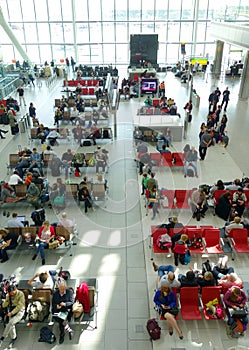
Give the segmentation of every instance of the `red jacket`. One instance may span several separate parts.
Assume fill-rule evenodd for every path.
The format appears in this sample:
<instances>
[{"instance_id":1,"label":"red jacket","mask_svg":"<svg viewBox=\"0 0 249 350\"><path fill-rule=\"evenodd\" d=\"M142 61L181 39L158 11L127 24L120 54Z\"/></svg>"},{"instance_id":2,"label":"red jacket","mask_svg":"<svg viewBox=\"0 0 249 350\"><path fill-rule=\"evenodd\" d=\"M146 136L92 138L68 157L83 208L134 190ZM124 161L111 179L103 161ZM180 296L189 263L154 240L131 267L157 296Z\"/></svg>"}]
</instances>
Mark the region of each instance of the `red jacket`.
<instances>
[{"instance_id":1,"label":"red jacket","mask_svg":"<svg viewBox=\"0 0 249 350\"><path fill-rule=\"evenodd\" d=\"M90 312L90 307L89 292L87 284L84 282L83 281L77 289L76 292L76 297L75 299L79 301L83 306L85 314Z\"/></svg>"},{"instance_id":2,"label":"red jacket","mask_svg":"<svg viewBox=\"0 0 249 350\"><path fill-rule=\"evenodd\" d=\"M53 226L50 226L50 229L51 237L54 236L55 236L55 231ZM42 226L39 228L38 237L41 238L41 235L44 228L44 226Z\"/></svg>"}]
</instances>

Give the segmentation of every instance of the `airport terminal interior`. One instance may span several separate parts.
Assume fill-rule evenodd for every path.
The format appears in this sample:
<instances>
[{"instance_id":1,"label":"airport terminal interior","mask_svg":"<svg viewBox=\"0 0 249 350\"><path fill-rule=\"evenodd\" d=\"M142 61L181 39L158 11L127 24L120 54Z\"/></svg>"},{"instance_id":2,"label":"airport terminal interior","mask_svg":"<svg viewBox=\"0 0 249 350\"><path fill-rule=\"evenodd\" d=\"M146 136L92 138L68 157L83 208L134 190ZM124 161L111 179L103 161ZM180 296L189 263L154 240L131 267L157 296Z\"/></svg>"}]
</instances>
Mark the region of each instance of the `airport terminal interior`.
<instances>
[{"instance_id":1,"label":"airport terminal interior","mask_svg":"<svg viewBox=\"0 0 249 350\"><path fill-rule=\"evenodd\" d=\"M54 128L55 99L67 94L64 84L65 77L69 80L76 79L76 72L65 64L65 57L74 57L76 65L103 66L115 66L119 73L114 79L117 83L115 95L121 87L121 82L134 70L143 68L131 65L129 48L130 34L158 34L159 43L156 67L158 82L165 82L165 96L174 99L179 114L175 116L163 115L159 123L183 125L182 140L172 140L168 148L170 152L182 152L185 145L194 146L198 152L200 125L207 120L210 93L218 87L222 92L228 87L231 94L226 113L228 120L226 130L229 141L227 148L221 142L209 147L204 161L197 160L198 177L185 177L182 168L152 166L160 189L193 189L202 184L214 185L220 178L226 182L249 177L248 146L249 122L248 99L239 99L241 75L226 74L230 66L236 61L243 60L247 50L225 44L220 74L213 74L212 65L216 47L215 40L207 32L211 20L246 21L248 13L247 1L225 1L220 7L212 0L198 1L164 1L162 6L157 0L136 2L128 1L100 1L27 0L9 1L1 0L0 4L5 19L32 63L43 68L46 60L49 66L52 59L62 72L60 77L36 77L33 84L23 84L26 106L22 104L16 116L18 122L27 113L30 102L34 103L39 121L49 128ZM142 177L139 173L134 132L138 117L137 113L145 104L146 95L140 93L135 97L126 100L121 94L117 104L109 103L106 108L109 118L98 121L98 127L112 129L113 138L97 141L97 145L81 146L74 140L72 130L75 126L69 121L60 121L60 128L68 128L68 138L58 140L58 145L51 147L59 157L68 149L81 153L94 152L100 146L108 151L108 166L103 176L107 183L107 189L103 200L95 199L93 208L84 213L84 204L72 199L67 202L64 210L75 225L76 231L74 239L75 245L65 248L45 251L46 264L42 265L40 257L33 261L34 248L20 249L10 252L8 261L2 264L0 272L6 278L15 273L18 281L29 279L37 273L62 267L70 272L72 278L77 280L77 284L87 278L97 278L97 313L91 329L84 324L72 324L74 335L72 341L66 336L63 344L58 343L59 325L48 326L56 333L57 341L51 345L38 342L40 328L45 324L34 322L30 328L26 321L17 325L17 339L14 345L16 349L42 349L133 350L190 350L198 348L205 350L224 350L249 349L248 331L238 338L233 338L227 334L226 320L206 320L203 315L201 320L183 320L180 313L177 322L184 337L180 340L177 332L170 336L166 321L158 320L162 330L160 339L152 342L146 329L147 319L159 317L154 308L153 298L157 287L157 273L153 268L152 261L159 265L174 265L173 254L154 254L151 245L151 227L168 222L168 218L175 216L185 225L224 227L226 221L214 215L214 208L210 206L204 218L197 222L190 209L165 209L160 206L158 215L152 220L152 210L147 208L145 199L141 192ZM0 171L1 180L7 182L11 174L7 168L10 153L17 153L20 147L36 148L40 154L43 149L39 140L31 140L30 126L15 135L11 134L10 126L1 124L0 128L9 132L0 141L1 166ZM186 56L210 57L206 68L192 72L192 81L183 83L172 69L178 61L182 62L181 43L185 41ZM1 27L0 47L4 65L13 65L24 60ZM19 203L0 207L0 225L5 228L9 219L5 214L16 212L33 224L30 214L34 209L30 204ZM233 261L231 252L227 252L229 264L244 282L249 282L248 264L249 257L248 253L235 253ZM190 265L175 266L175 274L185 274L189 268L201 269L202 263L208 259L213 263L218 263L218 254L192 254ZM95 167L81 167L81 178L71 172L66 180L64 168L60 174L61 180L79 184L84 176L94 182L97 178ZM188 122L184 106L192 97L191 90L196 89L200 103L193 103L192 121ZM44 207L47 221L57 222L63 213L45 203ZM49 168L44 172L49 184L53 184L56 179ZM148 152L156 152L156 142L147 142ZM194 27L200 15L199 33L195 33ZM18 100L16 89L4 97L12 96ZM7 348L9 339L5 340L1 348ZM14 3L18 11L10 11ZM100 43L95 39L101 33ZM4 325L0 324L0 336ZM196 43L192 43L192 33ZM174 40L168 38L174 34ZM170 46L169 41L176 42Z\"/></svg>"}]
</instances>

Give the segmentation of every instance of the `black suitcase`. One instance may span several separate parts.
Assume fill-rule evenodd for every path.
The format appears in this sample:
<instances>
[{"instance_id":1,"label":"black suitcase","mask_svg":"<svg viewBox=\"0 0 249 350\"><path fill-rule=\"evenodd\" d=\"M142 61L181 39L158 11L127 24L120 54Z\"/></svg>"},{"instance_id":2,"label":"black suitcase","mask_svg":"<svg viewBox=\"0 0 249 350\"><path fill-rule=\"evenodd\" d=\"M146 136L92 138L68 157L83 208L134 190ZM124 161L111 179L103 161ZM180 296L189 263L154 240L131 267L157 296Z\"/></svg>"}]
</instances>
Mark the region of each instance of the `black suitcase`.
<instances>
[{"instance_id":1,"label":"black suitcase","mask_svg":"<svg viewBox=\"0 0 249 350\"><path fill-rule=\"evenodd\" d=\"M14 125L12 128L11 126L11 133L12 135L16 135L16 130Z\"/></svg>"},{"instance_id":2,"label":"black suitcase","mask_svg":"<svg viewBox=\"0 0 249 350\"><path fill-rule=\"evenodd\" d=\"M81 140L80 146L83 147L83 146L86 147L93 145L92 144L90 140Z\"/></svg>"},{"instance_id":3,"label":"black suitcase","mask_svg":"<svg viewBox=\"0 0 249 350\"><path fill-rule=\"evenodd\" d=\"M109 139L110 138L109 133L109 131L107 130L103 130L103 139Z\"/></svg>"},{"instance_id":4,"label":"black suitcase","mask_svg":"<svg viewBox=\"0 0 249 350\"><path fill-rule=\"evenodd\" d=\"M7 125L9 124L9 116L5 114L3 114L2 117L2 124Z\"/></svg>"},{"instance_id":5,"label":"black suitcase","mask_svg":"<svg viewBox=\"0 0 249 350\"><path fill-rule=\"evenodd\" d=\"M19 126L17 123L14 127L16 135L17 134L19 133Z\"/></svg>"}]
</instances>

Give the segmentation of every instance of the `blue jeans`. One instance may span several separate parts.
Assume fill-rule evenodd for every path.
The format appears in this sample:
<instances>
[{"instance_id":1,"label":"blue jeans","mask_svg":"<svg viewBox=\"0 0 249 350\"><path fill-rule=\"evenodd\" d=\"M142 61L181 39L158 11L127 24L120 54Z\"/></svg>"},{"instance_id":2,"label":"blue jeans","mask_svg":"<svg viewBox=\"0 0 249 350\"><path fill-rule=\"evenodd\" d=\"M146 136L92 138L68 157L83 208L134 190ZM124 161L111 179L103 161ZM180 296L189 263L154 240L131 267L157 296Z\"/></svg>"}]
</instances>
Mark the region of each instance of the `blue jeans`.
<instances>
[{"instance_id":1,"label":"blue jeans","mask_svg":"<svg viewBox=\"0 0 249 350\"><path fill-rule=\"evenodd\" d=\"M215 278L216 279L220 279L224 277L228 274L232 273L233 271L234 273L234 269L231 267L228 268L227 271L226 275L222 273L221 272L220 273L218 269L214 267L212 272Z\"/></svg>"},{"instance_id":2,"label":"blue jeans","mask_svg":"<svg viewBox=\"0 0 249 350\"><path fill-rule=\"evenodd\" d=\"M195 162L194 161L188 162L190 161L185 161L184 168L184 174L188 175L187 174L187 171L189 166L192 165L192 166L194 170L196 176L197 174L197 167Z\"/></svg>"},{"instance_id":3,"label":"blue jeans","mask_svg":"<svg viewBox=\"0 0 249 350\"><path fill-rule=\"evenodd\" d=\"M171 265L161 265L160 267L159 265L158 272L158 276L160 276L160 279L164 274L165 276L165 272L174 272L174 267Z\"/></svg>"},{"instance_id":4,"label":"blue jeans","mask_svg":"<svg viewBox=\"0 0 249 350\"><path fill-rule=\"evenodd\" d=\"M8 257L7 250L12 250L16 248L16 245L9 243L11 244L7 247L3 249L0 249L0 259L3 259L4 261L8 260Z\"/></svg>"},{"instance_id":5,"label":"blue jeans","mask_svg":"<svg viewBox=\"0 0 249 350\"><path fill-rule=\"evenodd\" d=\"M45 259L44 247L45 248L49 247L48 246L48 243L44 242L40 242L36 250L36 254L37 256L40 252L41 258L41 259Z\"/></svg>"},{"instance_id":6,"label":"blue jeans","mask_svg":"<svg viewBox=\"0 0 249 350\"><path fill-rule=\"evenodd\" d=\"M55 270L49 270L49 274L50 274L53 281L55 284L55 279L56 281L55 276L57 275L57 271Z\"/></svg>"}]
</instances>

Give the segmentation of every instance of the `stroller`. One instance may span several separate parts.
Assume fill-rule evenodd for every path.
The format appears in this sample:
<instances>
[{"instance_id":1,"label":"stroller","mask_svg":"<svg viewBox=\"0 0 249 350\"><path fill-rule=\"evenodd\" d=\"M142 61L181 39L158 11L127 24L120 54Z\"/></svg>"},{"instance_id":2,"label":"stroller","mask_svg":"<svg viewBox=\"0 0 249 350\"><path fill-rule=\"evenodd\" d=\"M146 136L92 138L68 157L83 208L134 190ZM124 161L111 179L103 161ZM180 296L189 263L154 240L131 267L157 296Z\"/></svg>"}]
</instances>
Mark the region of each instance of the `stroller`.
<instances>
[{"instance_id":1,"label":"stroller","mask_svg":"<svg viewBox=\"0 0 249 350\"><path fill-rule=\"evenodd\" d=\"M37 226L42 226L43 222L46 220L45 211L43 208L41 209L36 210L31 213L31 218L33 221L36 227Z\"/></svg>"}]
</instances>

